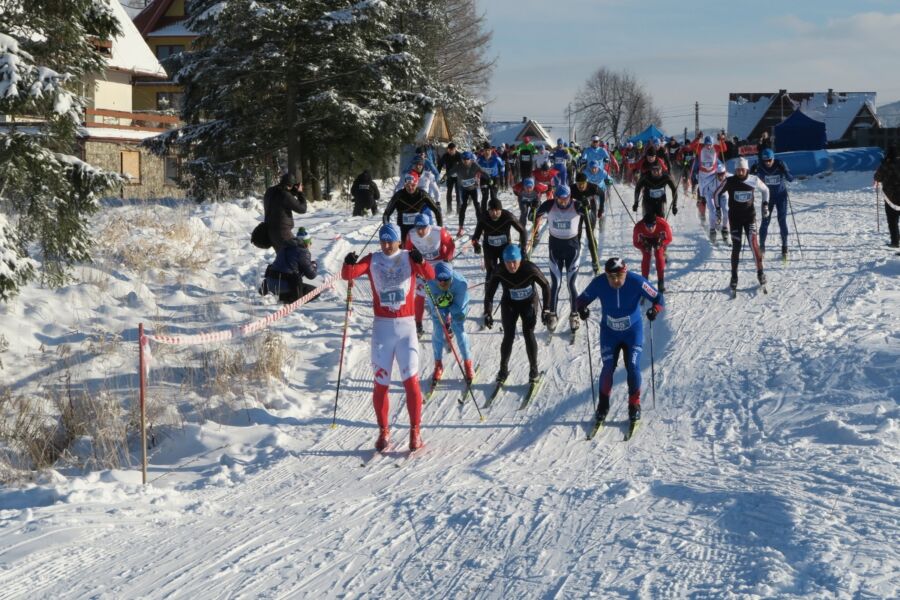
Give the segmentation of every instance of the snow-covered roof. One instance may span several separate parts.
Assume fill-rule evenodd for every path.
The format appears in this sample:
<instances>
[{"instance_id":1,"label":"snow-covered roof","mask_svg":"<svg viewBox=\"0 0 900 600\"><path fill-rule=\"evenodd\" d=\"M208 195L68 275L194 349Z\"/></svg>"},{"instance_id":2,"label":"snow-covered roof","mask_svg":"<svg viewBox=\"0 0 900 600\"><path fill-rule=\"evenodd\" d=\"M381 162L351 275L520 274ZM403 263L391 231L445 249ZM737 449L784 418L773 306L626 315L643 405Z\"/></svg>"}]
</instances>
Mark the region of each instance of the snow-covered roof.
<instances>
[{"instance_id":1,"label":"snow-covered roof","mask_svg":"<svg viewBox=\"0 0 900 600\"><path fill-rule=\"evenodd\" d=\"M741 97L734 101L729 101L727 129L728 133L742 139L748 139L751 133L763 117L777 94L769 96L764 96L754 101Z\"/></svg>"},{"instance_id":2,"label":"snow-covered roof","mask_svg":"<svg viewBox=\"0 0 900 600\"><path fill-rule=\"evenodd\" d=\"M530 119L525 122L519 121L508 121L488 122L484 124L487 131L492 145L497 146L502 144L517 145L522 141L523 133L527 129L532 137L533 143L542 143L546 145L552 146L556 144L546 128L536 121Z\"/></svg>"},{"instance_id":3,"label":"snow-covered roof","mask_svg":"<svg viewBox=\"0 0 900 600\"><path fill-rule=\"evenodd\" d=\"M860 92L832 93L832 102L828 104L828 93L814 93L807 99L801 100L796 107L809 117L825 122L828 141L834 141L843 139L849 127L862 108L867 105L874 115L877 110L875 106L876 92Z\"/></svg>"},{"instance_id":4,"label":"snow-covered roof","mask_svg":"<svg viewBox=\"0 0 900 600\"><path fill-rule=\"evenodd\" d=\"M134 19L146 6L139 0L120 0L120 3L130 19Z\"/></svg>"},{"instance_id":5,"label":"snow-covered roof","mask_svg":"<svg viewBox=\"0 0 900 600\"><path fill-rule=\"evenodd\" d=\"M186 25L186 21L182 20L182 21L175 22L148 33L146 37L171 37L184 36L197 37L197 33L190 30Z\"/></svg>"},{"instance_id":6,"label":"snow-covered roof","mask_svg":"<svg viewBox=\"0 0 900 600\"><path fill-rule=\"evenodd\" d=\"M109 68L117 69L145 76L159 77L167 80L167 74L132 22L119 0L107 0L118 22L123 33L112 40L111 58L106 62Z\"/></svg>"},{"instance_id":7,"label":"snow-covered roof","mask_svg":"<svg viewBox=\"0 0 900 600\"><path fill-rule=\"evenodd\" d=\"M136 141L141 141L151 137L157 136L160 132L101 127L82 127L78 128L78 137L84 139L90 139L94 138Z\"/></svg>"}]
</instances>

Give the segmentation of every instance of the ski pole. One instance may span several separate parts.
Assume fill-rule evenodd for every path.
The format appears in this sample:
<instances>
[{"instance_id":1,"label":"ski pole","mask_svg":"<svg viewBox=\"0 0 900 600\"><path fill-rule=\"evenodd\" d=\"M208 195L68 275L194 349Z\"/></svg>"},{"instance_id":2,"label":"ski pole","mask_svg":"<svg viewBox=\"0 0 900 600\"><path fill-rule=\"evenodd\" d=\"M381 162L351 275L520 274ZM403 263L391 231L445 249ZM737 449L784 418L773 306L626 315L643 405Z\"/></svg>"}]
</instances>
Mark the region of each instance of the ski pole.
<instances>
[{"instance_id":1,"label":"ski pole","mask_svg":"<svg viewBox=\"0 0 900 600\"><path fill-rule=\"evenodd\" d=\"M880 189L876 181L875 189L876 191L876 213L877 231L880 235Z\"/></svg>"},{"instance_id":2,"label":"ski pole","mask_svg":"<svg viewBox=\"0 0 900 600\"><path fill-rule=\"evenodd\" d=\"M597 276L599 273L599 259L596 241L593 234L589 212L589 206L585 206L584 216L585 222L587 226L587 230L590 240L590 248L592 252L593 266L594 275Z\"/></svg>"},{"instance_id":3,"label":"ski pole","mask_svg":"<svg viewBox=\"0 0 900 600\"><path fill-rule=\"evenodd\" d=\"M424 287L432 307L435 311L440 322L447 342L461 371L465 378L465 371L461 360L457 350L453 344L449 334L449 330L444 319L439 310L427 282L424 282ZM485 420L484 416L474 397L474 393L472 392L470 383L466 381L466 390L477 410L481 421Z\"/></svg>"},{"instance_id":4,"label":"ski pole","mask_svg":"<svg viewBox=\"0 0 900 600\"><path fill-rule=\"evenodd\" d=\"M336 428L336 414L338 403L341 384L343 363L347 338L349 322L352 311L352 299L353 279L349 279L348 284L345 317L342 340L341 351L339 361L339 369L333 413L333 419L330 427L333 429Z\"/></svg>"},{"instance_id":5,"label":"ski pole","mask_svg":"<svg viewBox=\"0 0 900 600\"><path fill-rule=\"evenodd\" d=\"M615 192L623 206L626 213L632 221L633 225L637 223L636 222L624 201L618 190L614 183L613 188Z\"/></svg>"},{"instance_id":6,"label":"ski pole","mask_svg":"<svg viewBox=\"0 0 900 600\"><path fill-rule=\"evenodd\" d=\"M795 233L798 241L798 247L801 259L802 257L802 246L800 242L799 230L797 228L796 221L789 194L787 196L788 204L791 214L793 224Z\"/></svg>"},{"instance_id":7,"label":"ski pole","mask_svg":"<svg viewBox=\"0 0 900 600\"><path fill-rule=\"evenodd\" d=\"M651 320L649 329L650 331L650 338L651 360L651 374L652 404L655 411L656 408L656 402L655 369L655 360L653 343L652 324Z\"/></svg>"},{"instance_id":8,"label":"ski pole","mask_svg":"<svg viewBox=\"0 0 900 600\"><path fill-rule=\"evenodd\" d=\"M589 360L589 369L591 384L592 400L592 404L594 408L594 414L596 415L599 398L595 392L594 377L591 342L590 335L589 321L586 318L585 323L585 329Z\"/></svg>"}]
</instances>

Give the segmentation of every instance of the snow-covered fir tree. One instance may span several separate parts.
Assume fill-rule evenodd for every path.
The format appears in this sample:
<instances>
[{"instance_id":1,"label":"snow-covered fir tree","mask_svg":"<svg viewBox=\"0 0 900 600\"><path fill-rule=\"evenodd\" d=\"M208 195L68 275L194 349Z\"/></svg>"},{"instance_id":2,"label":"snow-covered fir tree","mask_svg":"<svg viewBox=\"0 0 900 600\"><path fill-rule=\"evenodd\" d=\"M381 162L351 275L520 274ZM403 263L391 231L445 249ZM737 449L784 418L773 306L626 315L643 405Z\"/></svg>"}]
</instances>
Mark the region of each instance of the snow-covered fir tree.
<instances>
[{"instance_id":1,"label":"snow-covered fir tree","mask_svg":"<svg viewBox=\"0 0 900 600\"><path fill-rule=\"evenodd\" d=\"M94 42L108 40L119 33L118 24L106 0L0 0L0 114L6 117L0 128L0 300L6 301L40 270L48 284L56 285L64 282L68 265L89 259L90 240L86 220L98 208L97 197L118 181L118 175L100 172L73 156L83 103L78 91L86 76L103 70L104 58ZM28 251L34 244L40 251L40 264L31 258Z\"/></svg>"},{"instance_id":2,"label":"snow-covered fir tree","mask_svg":"<svg viewBox=\"0 0 900 600\"><path fill-rule=\"evenodd\" d=\"M420 126L422 115L452 94L455 104L476 103L459 88L442 84L430 63L427 39L441 26L436 0L278 0L196 0L190 4L191 28L201 34L193 50L176 57L176 82L185 85L184 128L158 136L147 144L158 153L176 147L193 158L187 163L195 196L207 196L225 180L232 188L248 185L263 167L275 164L275 157L285 154L288 170L314 183L326 157L358 157L357 167L385 164L395 156L402 141L410 139Z\"/></svg>"}]
</instances>

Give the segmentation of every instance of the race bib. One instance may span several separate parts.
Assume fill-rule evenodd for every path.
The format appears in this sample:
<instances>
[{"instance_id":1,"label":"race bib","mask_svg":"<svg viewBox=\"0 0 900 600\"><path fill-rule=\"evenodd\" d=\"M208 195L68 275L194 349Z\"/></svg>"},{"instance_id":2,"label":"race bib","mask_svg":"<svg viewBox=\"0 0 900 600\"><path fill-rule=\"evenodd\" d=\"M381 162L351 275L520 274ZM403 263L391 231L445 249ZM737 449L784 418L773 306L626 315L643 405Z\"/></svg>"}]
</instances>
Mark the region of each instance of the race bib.
<instances>
[{"instance_id":1,"label":"race bib","mask_svg":"<svg viewBox=\"0 0 900 600\"><path fill-rule=\"evenodd\" d=\"M660 188L656 189L650 189L649 194L650 198L656 199L660 198L665 197L665 188Z\"/></svg>"},{"instance_id":2,"label":"race bib","mask_svg":"<svg viewBox=\"0 0 900 600\"><path fill-rule=\"evenodd\" d=\"M363 190L367 190L371 187L367 184L360 184L358 187L358 189Z\"/></svg>"},{"instance_id":3,"label":"race bib","mask_svg":"<svg viewBox=\"0 0 900 600\"><path fill-rule=\"evenodd\" d=\"M433 261L438 259L440 254L439 251L430 251L432 252L427 252L423 253L423 256L426 260Z\"/></svg>"},{"instance_id":4,"label":"race bib","mask_svg":"<svg viewBox=\"0 0 900 600\"><path fill-rule=\"evenodd\" d=\"M782 179L780 175L770 175L764 177L764 182L768 186L778 186L782 184Z\"/></svg>"},{"instance_id":5,"label":"race bib","mask_svg":"<svg viewBox=\"0 0 900 600\"><path fill-rule=\"evenodd\" d=\"M734 194L734 201L743 203L752 202L753 198L753 191L736 191Z\"/></svg>"},{"instance_id":6,"label":"race bib","mask_svg":"<svg viewBox=\"0 0 900 600\"><path fill-rule=\"evenodd\" d=\"M562 165L566 163L566 159L563 157L556 157L554 162L555 162L556 165Z\"/></svg>"},{"instance_id":7,"label":"race bib","mask_svg":"<svg viewBox=\"0 0 900 600\"><path fill-rule=\"evenodd\" d=\"M531 162L532 157L530 156L532 155L522 154L524 155L520 155L520 162Z\"/></svg>"},{"instance_id":8,"label":"race bib","mask_svg":"<svg viewBox=\"0 0 900 600\"><path fill-rule=\"evenodd\" d=\"M380 302L384 305L394 305L402 303L404 298L404 294L402 290L399 289L383 290L379 295Z\"/></svg>"},{"instance_id":9,"label":"race bib","mask_svg":"<svg viewBox=\"0 0 900 600\"><path fill-rule=\"evenodd\" d=\"M515 301L519 301L526 300L532 297L534 292L533 286L529 286L524 288L511 288L509 291L511 300Z\"/></svg>"},{"instance_id":10,"label":"race bib","mask_svg":"<svg viewBox=\"0 0 900 600\"><path fill-rule=\"evenodd\" d=\"M559 230L564 230L568 231L572 229L571 228L572 222L568 220L563 221L553 221L552 225L554 229Z\"/></svg>"},{"instance_id":11,"label":"race bib","mask_svg":"<svg viewBox=\"0 0 900 600\"><path fill-rule=\"evenodd\" d=\"M710 160L704 160L706 161L702 161L702 166L707 169L712 168L714 163Z\"/></svg>"},{"instance_id":12,"label":"race bib","mask_svg":"<svg viewBox=\"0 0 900 600\"><path fill-rule=\"evenodd\" d=\"M606 321L607 326L611 329L615 331L624 331L628 330L631 326L631 320L630 316L623 317L619 318L614 318L610 316L607 316Z\"/></svg>"},{"instance_id":13,"label":"race bib","mask_svg":"<svg viewBox=\"0 0 900 600\"><path fill-rule=\"evenodd\" d=\"M471 188L475 186L476 184L476 180L475 178L472 178L468 179L464 179L461 181L461 185L465 188Z\"/></svg>"},{"instance_id":14,"label":"race bib","mask_svg":"<svg viewBox=\"0 0 900 600\"><path fill-rule=\"evenodd\" d=\"M507 235L490 235L486 238L489 245L497 247L505 246L507 243Z\"/></svg>"},{"instance_id":15,"label":"race bib","mask_svg":"<svg viewBox=\"0 0 900 600\"><path fill-rule=\"evenodd\" d=\"M449 308L453 302L454 298L453 294L449 290L445 292L441 292L436 298L435 301L439 308Z\"/></svg>"},{"instance_id":16,"label":"race bib","mask_svg":"<svg viewBox=\"0 0 900 600\"><path fill-rule=\"evenodd\" d=\"M405 225L414 225L417 217L419 213L403 213L402 218L402 223Z\"/></svg>"}]
</instances>

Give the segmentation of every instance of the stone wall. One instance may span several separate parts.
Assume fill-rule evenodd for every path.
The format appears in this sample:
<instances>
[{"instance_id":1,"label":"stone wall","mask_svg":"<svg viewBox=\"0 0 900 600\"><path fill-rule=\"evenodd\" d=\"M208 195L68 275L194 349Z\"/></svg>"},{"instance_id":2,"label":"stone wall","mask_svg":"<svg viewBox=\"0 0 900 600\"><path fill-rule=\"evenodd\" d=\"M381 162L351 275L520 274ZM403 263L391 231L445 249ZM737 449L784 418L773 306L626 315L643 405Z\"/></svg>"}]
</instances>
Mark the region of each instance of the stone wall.
<instances>
[{"instance_id":1,"label":"stone wall","mask_svg":"<svg viewBox=\"0 0 900 600\"><path fill-rule=\"evenodd\" d=\"M87 163L108 171L122 173L122 152L138 152L140 156L140 183L128 183L114 193L124 198L152 199L150 198L169 197L180 198L185 197L185 192L175 184L167 181L165 171L165 159L153 155L135 143L88 140L84 140L83 145L83 158Z\"/></svg>"}]
</instances>

